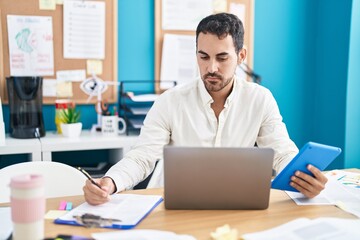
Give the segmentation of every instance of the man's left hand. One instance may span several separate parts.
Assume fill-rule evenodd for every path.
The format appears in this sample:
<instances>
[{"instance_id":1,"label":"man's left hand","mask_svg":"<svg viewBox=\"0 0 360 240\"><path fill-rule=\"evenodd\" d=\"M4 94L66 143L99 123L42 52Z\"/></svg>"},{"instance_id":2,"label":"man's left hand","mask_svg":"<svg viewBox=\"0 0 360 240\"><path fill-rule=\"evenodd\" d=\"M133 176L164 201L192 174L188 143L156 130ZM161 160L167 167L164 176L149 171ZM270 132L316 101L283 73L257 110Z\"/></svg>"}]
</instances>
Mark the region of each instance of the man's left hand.
<instances>
[{"instance_id":1,"label":"man's left hand","mask_svg":"<svg viewBox=\"0 0 360 240\"><path fill-rule=\"evenodd\" d=\"M315 167L311 165L308 165L307 168L314 176L314 177L310 175L304 173L300 171L296 171L294 176L291 177L291 181L290 185L309 198L312 198L316 196L324 189L327 182L328 181L326 177L320 170Z\"/></svg>"}]
</instances>

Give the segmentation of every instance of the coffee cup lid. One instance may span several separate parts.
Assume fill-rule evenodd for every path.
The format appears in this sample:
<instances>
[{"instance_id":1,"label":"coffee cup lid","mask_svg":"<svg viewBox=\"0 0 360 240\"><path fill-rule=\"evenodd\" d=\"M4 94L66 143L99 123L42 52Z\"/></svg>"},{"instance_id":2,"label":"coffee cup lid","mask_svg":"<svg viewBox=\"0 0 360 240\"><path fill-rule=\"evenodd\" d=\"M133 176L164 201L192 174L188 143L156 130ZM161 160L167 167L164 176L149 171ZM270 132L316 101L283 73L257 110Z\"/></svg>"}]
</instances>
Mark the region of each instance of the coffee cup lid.
<instances>
[{"instance_id":1,"label":"coffee cup lid","mask_svg":"<svg viewBox=\"0 0 360 240\"><path fill-rule=\"evenodd\" d=\"M10 187L13 188L22 188L20 189L34 188L38 187L43 186L44 182L43 176L38 174L24 174L22 175L18 175L11 178Z\"/></svg>"}]
</instances>

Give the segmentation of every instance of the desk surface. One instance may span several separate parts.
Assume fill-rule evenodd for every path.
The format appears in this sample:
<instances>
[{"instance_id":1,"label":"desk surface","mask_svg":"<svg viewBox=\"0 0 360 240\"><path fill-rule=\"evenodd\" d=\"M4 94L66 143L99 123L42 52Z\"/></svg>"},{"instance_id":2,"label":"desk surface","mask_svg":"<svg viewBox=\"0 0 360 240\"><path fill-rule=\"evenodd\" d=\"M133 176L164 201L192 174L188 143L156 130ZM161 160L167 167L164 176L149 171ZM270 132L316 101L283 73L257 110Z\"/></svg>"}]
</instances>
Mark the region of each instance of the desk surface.
<instances>
[{"instance_id":1,"label":"desk surface","mask_svg":"<svg viewBox=\"0 0 360 240\"><path fill-rule=\"evenodd\" d=\"M7 134L5 141L5 145L0 145L0 155L26 153L40 152L41 150L41 144L39 140L35 138L29 139L19 139L13 138L8 135Z\"/></svg>"},{"instance_id":2,"label":"desk surface","mask_svg":"<svg viewBox=\"0 0 360 240\"><path fill-rule=\"evenodd\" d=\"M95 132L93 133L89 130L82 130L81 135L77 138L67 138L62 135L55 132L46 132L46 136L41 139L42 151L54 151L52 152L60 151L88 150L103 149L113 149L127 147L131 147L135 142L138 136L127 136L123 135L109 136L104 135L100 132Z\"/></svg>"},{"instance_id":3,"label":"desk surface","mask_svg":"<svg viewBox=\"0 0 360 240\"><path fill-rule=\"evenodd\" d=\"M269 208L265 210L165 210L163 202L149 214L135 229L151 229L171 231L181 234L188 234L192 235L198 239L210 239L210 232L214 231L217 227L227 224L236 229L242 234L268 229L301 217L311 218L326 217L355 218L351 215L341 210L334 206L298 206L289 198L285 192L277 190L271 190L270 203ZM92 233L96 232L117 231L121 230L107 229L87 229L83 227L54 224L52 220L46 220L45 227L46 237L54 237L58 234L69 234L86 236L90 237ZM76 196L72 197L47 199L47 210L52 210L57 208L61 200L73 201L74 206L81 204L84 200L82 196ZM128 191L125 193L150 194L163 195L163 189L148 189L144 190Z\"/></svg>"},{"instance_id":4,"label":"desk surface","mask_svg":"<svg viewBox=\"0 0 360 240\"><path fill-rule=\"evenodd\" d=\"M68 138L64 136L53 131L46 132L46 135L39 140L35 138L27 139L19 139L13 138L8 135L6 136L5 145L0 145L0 154L11 154L28 153L32 153L36 151L66 151L83 150L106 149L129 148L133 145L137 139L138 135L124 136L126 135L108 136L104 135L100 132L91 133L91 130L82 130L80 137L76 138Z\"/></svg>"},{"instance_id":5,"label":"desk surface","mask_svg":"<svg viewBox=\"0 0 360 240\"><path fill-rule=\"evenodd\" d=\"M80 137L76 138L68 138L56 133L55 131L48 131L45 136L40 139L33 138L31 139L20 139L12 138L8 134L5 141L5 145L0 145L0 155L17 154L30 154L30 160L35 161L52 161L52 152L72 151L89 150L96 150L105 149L118 151L122 150L122 154L128 152L135 143L138 136L136 135L127 136L123 135L108 136L104 135L100 132L93 133L89 130L82 130ZM113 157L116 163L122 157L117 155Z\"/></svg>"}]
</instances>

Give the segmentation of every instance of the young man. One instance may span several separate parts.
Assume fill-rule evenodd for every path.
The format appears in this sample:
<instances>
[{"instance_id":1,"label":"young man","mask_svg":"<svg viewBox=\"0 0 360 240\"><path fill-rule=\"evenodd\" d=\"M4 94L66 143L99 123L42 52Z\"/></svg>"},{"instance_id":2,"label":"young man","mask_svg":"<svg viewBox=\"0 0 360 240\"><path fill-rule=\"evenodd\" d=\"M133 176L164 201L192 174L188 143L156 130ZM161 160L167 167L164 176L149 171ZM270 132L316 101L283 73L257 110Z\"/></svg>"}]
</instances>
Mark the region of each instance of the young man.
<instances>
[{"instance_id":1,"label":"young man","mask_svg":"<svg viewBox=\"0 0 360 240\"><path fill-rule=\"evenodd\" d=\"M84 187L84 194L87 202L94 205L103 203L109 200L109 194L130 188L147 177L152 171L157 160L162 158L164 145L220 147L252 147L256 144L260 147L273 148L275 152L273 168L278 172L297 154L298 149L290 139L274 98L268 90L257 84L248 82L235 76L235 72L237 65L243 62L246 56L246 51L243 47L244 31L241 21L234 15L225 13L205 17L199 24L196 31L197 59L202 79L168 90L159 97L147 115L136 146L120 161L109 170L104 178L94 180L101 185L101 189L88 181ZM298 171L292 178L292 186L310 198L316 196L322 191L327 180L325 176L313 166L309 166L309 170L313 173L315 177L303 173Z\"/></svg>"}]
</instances>

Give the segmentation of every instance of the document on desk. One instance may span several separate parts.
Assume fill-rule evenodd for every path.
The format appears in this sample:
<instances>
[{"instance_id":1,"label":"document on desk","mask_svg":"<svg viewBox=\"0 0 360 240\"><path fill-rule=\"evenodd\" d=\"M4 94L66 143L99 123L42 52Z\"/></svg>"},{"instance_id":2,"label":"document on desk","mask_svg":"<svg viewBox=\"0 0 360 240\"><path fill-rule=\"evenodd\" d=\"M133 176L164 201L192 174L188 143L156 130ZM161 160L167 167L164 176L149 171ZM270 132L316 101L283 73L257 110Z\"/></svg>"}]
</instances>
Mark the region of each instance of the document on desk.
<instances>
[{"instance_id":1,"label":"document on desk","mask_svg":"<svg viewBox=\"0 0 360 240\"><path fill-rule=\"evenodd\" d=\"M93 232L92 237L97 240L119 240L117 239L126 240L135 240L133 239L142 240L196 240L193 236L189 235L179 234L173 233L175 232L157 230L147 229L140 229L138 230L119 231L111 232L94 233Z\"/></svg>"},{"instance_id":2,"label":"document on desk","mask_svg":"<svg viewBox=\"0 0 360 240\"><path fill-rule=\"evenodd\" d=\"M300 218L271 229L259 232L251 233L243 235L241 239L250 240L260 240L264 239L271 240L279 239L304 240L311 240L330 239L345 240L360 239L360 220L347 219L335 218L319 218L311 220L306 218Z\"/></svg>"},{"instance_id":3,"label":"document on desk","mask_svg":"<svg viewBox=\"0 0 360 240\"><path fill-rule=\"evenodd\" d=\"M360 174L356 173L352 173L340 170L333 170L326 174L328 181L324 190L319 195L314 198L310 199L306 198L303 194L295 192L286 191L287 194L294 200L297 205L335 205L343 210L352 214L360 218L360 195L359 180Z\"/></svg>"},{"instance_id":4,"label":"document on desk","mask_svg":"<svg viewBox=\"0 0 360 240\"><path fill-rule=\"evenodd\" d=\"M158 204L162 202L162 197L157 195L147 195L125 194L116 194L111 196L111 200L103 205L93 206L87 203L86 202L75 208L63 216L55 220L55 223L60 224L78 225L82 225L73 216L81 216L85 214L92 214L100 217L106 219L111 219L122 220L109 225L103 227L110 228L125 229L129 229L134 227L152 211Z\"/></svg>"},{"instance_id":5,"label":"document on desk","mask_svg":"<svg viewBox=\"0 0 360 240\"><path fill-rule=\"evenodd\" d=\"M11 234L13 230L13 224L11 218L11 208L9 207L0 207L0 239L8 239Z\"/></svg>"}]
</instances>

